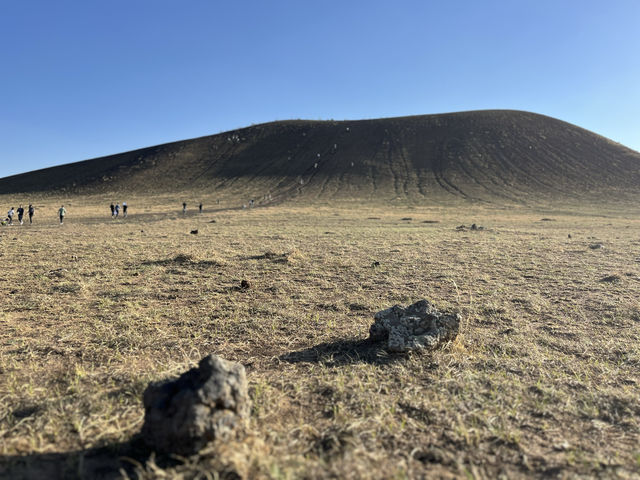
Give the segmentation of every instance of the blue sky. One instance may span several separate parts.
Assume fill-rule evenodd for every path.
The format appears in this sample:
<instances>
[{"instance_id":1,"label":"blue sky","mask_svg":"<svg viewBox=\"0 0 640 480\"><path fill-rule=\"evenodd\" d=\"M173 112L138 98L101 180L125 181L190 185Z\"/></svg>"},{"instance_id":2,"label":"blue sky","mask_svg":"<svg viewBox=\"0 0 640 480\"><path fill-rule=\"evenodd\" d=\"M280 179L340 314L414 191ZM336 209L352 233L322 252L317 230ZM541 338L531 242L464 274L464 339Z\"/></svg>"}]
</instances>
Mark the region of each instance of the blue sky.
<instances>
[{"instance_id":1,"label":"blue sky","mask_svg":"<svg viewBox=\"0 0 640 480\"><path fill-rule=\"evenodd\" d=\"M497 108L528 110L569 121L640 151L640 2L635 0L560 0L322 1L88 0L0 0L0 177L31 170L219 132L258 123L291 118L320 119L357 119Z\"/></svg>"}]
</instances>

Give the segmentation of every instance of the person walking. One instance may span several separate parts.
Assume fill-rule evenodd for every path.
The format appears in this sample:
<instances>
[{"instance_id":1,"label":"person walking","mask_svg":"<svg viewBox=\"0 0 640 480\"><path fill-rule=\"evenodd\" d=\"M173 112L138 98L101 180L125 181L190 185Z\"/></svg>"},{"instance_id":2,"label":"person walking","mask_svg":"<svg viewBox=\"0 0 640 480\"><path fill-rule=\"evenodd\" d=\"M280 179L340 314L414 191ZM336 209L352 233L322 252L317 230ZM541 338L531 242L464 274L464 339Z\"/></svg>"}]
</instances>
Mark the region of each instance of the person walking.
<instances>
[{"instance_id":1,"label":"person walking","mask_svg":"<svg viewBox=\"0 0 640 480\"><path fill-rule=\"evenodd\" d=\"M32 204L29 204L28 209L29 220L30 224L32 224L32 220L35 210Z\"/></svg>"},{"instance_id":2,"label":"person walking","mask_svg":"<svg viewBox=\"0 0 640 480\"><path fill-rule=\"evenodd\" d=\"M182 211L183 215L186 215L186 209L187 205L186 202L183 202L182 207L183 207Z\"/></svg>"},{"instance_id":3,"label":"person walking","mask_svg":"<svg viewBox=\"0 0 640 480\"><path fill-rule=\"evenodd\" d=\"M58 212L60 220L60 223L62 226L64 218L66 214L66 210L64 207L64 205L61 205L61 207Z\"/></svg>"},{"instance_id":4,"label":"person walking","mask_svg":"<svg viewBox=\"0 0 640 480\"><path fill-rule=\"evenodd\" d=\"M23 225L23 223L24 209L22 205L21 204L17 210L18 218L19 223L20 221L20 225Z\"/></svg>"},{"instance_id":5,"label":"person walking","mask_svg":"<svg viewBox=\"0 0 640 480\"><path fill-rule=\"evenodd\" d=\"M128 207L126 202L123 202L122 207L123 213L123 217L126 218L127 216L127 207Z\"/></svg>"},{"instance_id":6,"label":"person walking","mask_svg":"<svg viewBox=\"0 0 640 480\"><path fill-rule=\"evenodd\" d=\"M11 207L7 214L8 219L9 221L9 225L12 225L12 222L15 211L14 213L14 207Z\"/></svg>"},{"instance_id":7,"label":"person walking","mask_svg":"<svg viewBox=\"0 0 640 480\"><path fill-rule=\"evenodd\" d=\"M203 205L201 202L199 205L199 213L202 214L203 212Z\"/></svg>"},{"instance_id":8,"label":"person walking","mask_svg":"<svg viewBox=\"0 0 640 480\"><path fill-rule=\"evenodd\" d=\"M111 203L110 208L111 212L111 216L114 217L115 213L115 207L113 203Z\"/></svg>"},{"instance_id":9,"label":"person walking","mask_svg":"<svg viewBox=\"0 0 640 480\"><path fill-rule=\"evenodd\" d=\"M120 207L119 203L116 203L115 208L115 217L116 219L119 215L120 209Z\"/></svg>"}]
</instances>

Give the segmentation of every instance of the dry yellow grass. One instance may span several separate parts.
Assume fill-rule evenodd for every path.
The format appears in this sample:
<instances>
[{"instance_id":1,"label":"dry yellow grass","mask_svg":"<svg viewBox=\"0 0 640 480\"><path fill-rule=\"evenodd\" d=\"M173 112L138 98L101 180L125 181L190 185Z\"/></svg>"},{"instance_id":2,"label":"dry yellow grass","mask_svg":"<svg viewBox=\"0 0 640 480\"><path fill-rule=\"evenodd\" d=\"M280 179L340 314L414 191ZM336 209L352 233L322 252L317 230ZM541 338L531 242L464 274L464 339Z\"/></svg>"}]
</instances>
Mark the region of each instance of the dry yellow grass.
<instances>
[{"instance_id":1,"label":"dry yellow grass","mask_svg":"<svg viewBox=\"0 0 640 480\"><path fill-rule=\"evenodd\" d=\"M249 478L491 478L599 476L629 478L640 475L640 220L629 212L558 212L482 207L387 207L354 203L328 207L279 206L261 209L212 211L213 200L205 201L205 214L180 215L181 197L130 198L131 216L111 221L106 197L66 199L68 218L61 227L55 217L60 198L36 199L35 225L0 227L0 475L7 478L132 477L214 478L235 473ZM150 457L137 436L143 417L141 394L149 381L179 374L210 352L246 365L253 405L249 436L184 460ZM462 333L452 345L432 355L390 356L365 342L374 312L397 303L406 304L422 298L463 315ZM455 230L459 224L484 226L482 231ZM248 291L237 288L243 278L251 283Z\"/></svg>"}]
</instances>

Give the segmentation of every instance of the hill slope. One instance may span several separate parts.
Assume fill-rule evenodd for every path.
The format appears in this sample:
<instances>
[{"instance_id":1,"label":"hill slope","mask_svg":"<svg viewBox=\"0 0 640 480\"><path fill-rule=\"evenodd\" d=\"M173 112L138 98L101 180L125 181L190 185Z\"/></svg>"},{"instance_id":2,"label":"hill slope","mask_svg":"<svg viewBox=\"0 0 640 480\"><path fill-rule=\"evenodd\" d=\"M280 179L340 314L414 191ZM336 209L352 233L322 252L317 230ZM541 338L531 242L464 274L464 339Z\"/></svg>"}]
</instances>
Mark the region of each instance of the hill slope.
<instances>
[{"instance_id":1,"label":"hill slope","mask_svg":"<svg viewBox=\"0 0 640 480\"><path fill-rule=\"evenodd\" d=\"M17 175L0 179L0 193L60 191L83 193L115 191L133 193L174 192L197 190L212 192L231 192L263 198L284 199L294 196L322 199L340 197L390 199L405 199L418 202L444 196L495 201L506 199L516 201L545 196L623 195L640 187L640 154L586 130L552 118L525 111L482 111L356 121L285 121L263 124L221 134L167 144Z\"/></svg>"}]
</instances>

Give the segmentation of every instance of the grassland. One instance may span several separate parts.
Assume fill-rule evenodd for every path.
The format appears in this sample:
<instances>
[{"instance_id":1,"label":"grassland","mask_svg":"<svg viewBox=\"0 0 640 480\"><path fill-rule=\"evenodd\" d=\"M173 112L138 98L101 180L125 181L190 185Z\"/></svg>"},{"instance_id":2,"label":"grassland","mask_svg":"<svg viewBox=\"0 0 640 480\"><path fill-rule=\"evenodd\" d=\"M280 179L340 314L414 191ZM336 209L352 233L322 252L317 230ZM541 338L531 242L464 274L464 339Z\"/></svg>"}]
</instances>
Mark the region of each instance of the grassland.
<instances>
[{"instance_id":1,"label":"grassland","mask_svg":"<svg viewBox=\"0 0 640 480\"><path fill-rule=\"evenodd\" d=\"M7 478L110 478L119 476L209 478L232 473L251 478L401 478L638 477L640 471L640 219L634 211L542 211L481 206L388 207L350 203L312 207L286 205L237 211L205 201L205 214L180 215L181 197L130 197L130 218L110 220L107 198L78 197L66 202L69 217L61 227L55 217L61 198L37 199L35 225L0 227L0 476ZM151 456L137 436L143 420L142 392L149 381L175 376L211 352L246 366L253 404L248 436L229 445L218 445L187 460ZM374 313L395 303L406 304L423 298L461 313L464 322L458 340L432 355L390 356L365 341ZM485 228L474 231L455 227L474 223ZM238 289L242 279L250 282L250 289Z\"/></svg>"}]
</instances>

